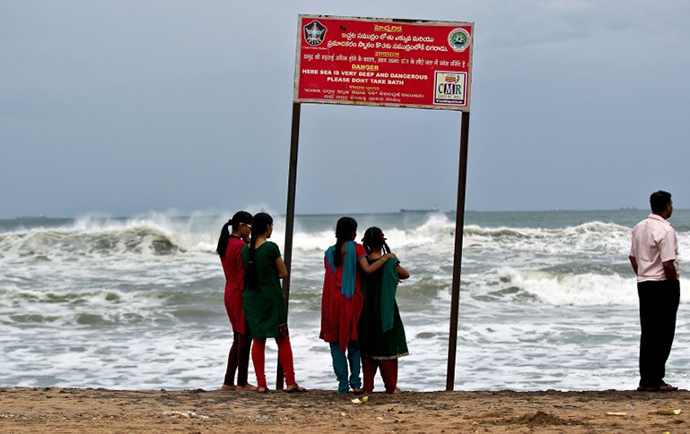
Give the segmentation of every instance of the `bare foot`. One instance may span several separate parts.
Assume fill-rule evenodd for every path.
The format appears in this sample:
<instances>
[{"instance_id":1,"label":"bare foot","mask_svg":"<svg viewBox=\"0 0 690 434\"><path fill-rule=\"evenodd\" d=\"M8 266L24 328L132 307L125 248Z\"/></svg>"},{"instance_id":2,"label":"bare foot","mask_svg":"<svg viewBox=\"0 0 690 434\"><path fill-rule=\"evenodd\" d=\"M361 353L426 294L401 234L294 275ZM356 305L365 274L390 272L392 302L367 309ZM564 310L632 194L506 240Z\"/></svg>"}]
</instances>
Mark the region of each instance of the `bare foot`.
<instances>
[{"instance_id":1,"label":"bare foot","mask_svg":"<svg viewBox=\"0 0 690 434\"><path fill-rule=\"evenodd\" d=\"M271 390L266 387L258 387L256 390L256 392L261 393L267 393Z\"/></svg>"},{"instance_id":2,"label":"bare foot","mask_svg":"<svg viewBox=\"0 0 690 434\"><path fill-rule=\"evenodd\" d=\"M237 389L235 385L229 385L223 384L220 390L223 391L234 391Z\"/></svg>"},{"instance_id":3,"label":"bare foot","mask_svg":"<svg viewBox=\"0 0 690 434\"><path fill-rule=\"evenodd\" d=\"M394 391L390 394L400 394L403 392L398 388L396 387Z\"/></svg>"},{"instance_id":4,"label":"bare foot","mask_svg":"<svg viewBox=\"0 0 690 434\"><path fill-rule=\"evenodd\" d=\"M236 390L241 392L250 391L256 391L257 389L257 387L253 385L249 384L247 384L243 386L238 386L237 385Z\"/></svg>"},{"instance_id":5,"label":"bare foot","mask_svg":"<svg viewBox=\"0 0 690 434\"><path fill-rule=\"evenodd\" d=\"M303 388L296 383L295 384L288 386L287 385L286 392L289 393L296 393L307 392L307 389Z\"/></svg>"}]
</instances>

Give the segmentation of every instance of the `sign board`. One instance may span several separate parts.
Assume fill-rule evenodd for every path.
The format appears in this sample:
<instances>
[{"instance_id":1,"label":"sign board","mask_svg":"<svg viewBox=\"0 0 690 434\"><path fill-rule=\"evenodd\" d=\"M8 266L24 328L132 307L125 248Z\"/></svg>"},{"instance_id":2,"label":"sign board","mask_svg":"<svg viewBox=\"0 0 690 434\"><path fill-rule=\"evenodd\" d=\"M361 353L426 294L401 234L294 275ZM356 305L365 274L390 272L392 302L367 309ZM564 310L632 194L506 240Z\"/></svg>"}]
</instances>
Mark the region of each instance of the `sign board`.
<instances>
[{"instance_id":1,"label":"sign board","mask_svg":"<svg viewBox=\"0 0 690 434\"><path fill-rule=\"evenodd\" d=\"M473 41L473 23L361 18L315 15L299 15L294 102L368 105L469 111Z\"/></svg>"}]
</instances>

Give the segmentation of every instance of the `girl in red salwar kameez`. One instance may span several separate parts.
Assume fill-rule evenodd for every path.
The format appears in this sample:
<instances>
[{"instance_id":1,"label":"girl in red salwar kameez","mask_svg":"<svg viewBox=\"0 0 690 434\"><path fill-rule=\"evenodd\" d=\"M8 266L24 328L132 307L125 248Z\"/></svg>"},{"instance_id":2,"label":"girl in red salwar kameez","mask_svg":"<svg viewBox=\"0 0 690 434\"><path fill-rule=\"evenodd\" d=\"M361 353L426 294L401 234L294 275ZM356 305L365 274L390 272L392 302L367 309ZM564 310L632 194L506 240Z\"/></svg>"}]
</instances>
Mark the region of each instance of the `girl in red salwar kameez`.
<instances>
[{"instance_id":1,"label":"girl in red salwar kameez","mask_svg":"<svg viewBox=\"0 0 690 434\"><path fill-rule=\"evenodd\" d=\"M226 310L233 329L233 342L229 354L225 378L221 390L256 390L256 387L248 383L248 373L249 357L252 339L244 314L243 306L244 268L241 255L241 250L248 242L251 231L252 215L245 211L239 211L223 227L220 235L217 249L226 279L224 301ZM233 379L237 371L237 382ZM228 232L232 227L232 233Z\"/></svg>"}]
</instances>

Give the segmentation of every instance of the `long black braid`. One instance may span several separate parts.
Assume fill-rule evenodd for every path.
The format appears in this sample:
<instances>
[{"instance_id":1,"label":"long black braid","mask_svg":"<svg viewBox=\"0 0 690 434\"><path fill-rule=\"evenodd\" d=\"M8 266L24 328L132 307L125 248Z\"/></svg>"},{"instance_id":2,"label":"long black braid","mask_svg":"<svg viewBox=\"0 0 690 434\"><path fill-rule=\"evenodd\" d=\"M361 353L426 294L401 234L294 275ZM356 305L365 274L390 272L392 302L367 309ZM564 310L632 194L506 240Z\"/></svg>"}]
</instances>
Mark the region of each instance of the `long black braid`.
<instances>
[{"instance_id":1,"label":"long black braid","mask_svg":"<svg viewBox=\"0 0 690 434\"><path fill-rule=\"evenodd\" d=\"M266 213L258 213L253 218L252 224L251 239L249 249L248 263L246 264L245 277L245 287L252 288L258 288L258 271L256 265L255 258L256 242L257 238L265 233L273 222L272 217Z\"/></svg>"},{"instance_id":2,"label":"long black braid","mask_svg":"<svg viewBox=\"0 0 690 434\"><path fill-rule=\"evenodd\" d=\"M341 248L344 243L352 240L353 235L356 231L358 226L356 220L351 217L341 217L337 222L335 231L336 239L334 258L334 264L337 268L342 262L342 257Z\"/></svg>"}]
</instances>

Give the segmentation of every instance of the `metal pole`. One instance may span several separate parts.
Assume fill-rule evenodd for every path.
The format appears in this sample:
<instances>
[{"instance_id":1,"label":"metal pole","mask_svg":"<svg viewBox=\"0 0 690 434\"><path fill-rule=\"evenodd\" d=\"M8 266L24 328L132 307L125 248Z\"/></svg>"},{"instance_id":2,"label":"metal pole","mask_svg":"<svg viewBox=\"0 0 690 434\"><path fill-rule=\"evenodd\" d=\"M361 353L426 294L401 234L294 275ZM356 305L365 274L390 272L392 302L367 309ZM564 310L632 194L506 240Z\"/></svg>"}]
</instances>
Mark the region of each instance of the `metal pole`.
<instances>
[{"instance_id":1,"label":"metal pole","mask_svg":"<svg viewBox=\"0 0 690 434\"><path fill-rule=\"evenodd\" d=\"M287 201L287 206L285 220L286 224L285 233L285 240L283 256L288 275L283 281L282 289L285 306L287 312L289 305L289 299L291 272L291 267L293 240L295 205L295 199L297 179L298 148L299 138L300 118L301 104L293 102L290 158ZM283 381L284 375L283 370L279 362L277 364L277 372L276 389L279 390L283 389Z\"/></svg>"},{"instance_id":2,"label":"metal pole","mask_svg":"<svg viewBox=\"0 0 690 434\"><path fill-rule=\"evenodd\" d=\"M448 360L446 386L446 391L454 391L458 323L459 309L463 236L465 208L467 161L470 112L462 112L462 118L458 182L456 213L455 238L453 271L452 284L451 313L449 337Z\"/></svg>"}]
</instances>

